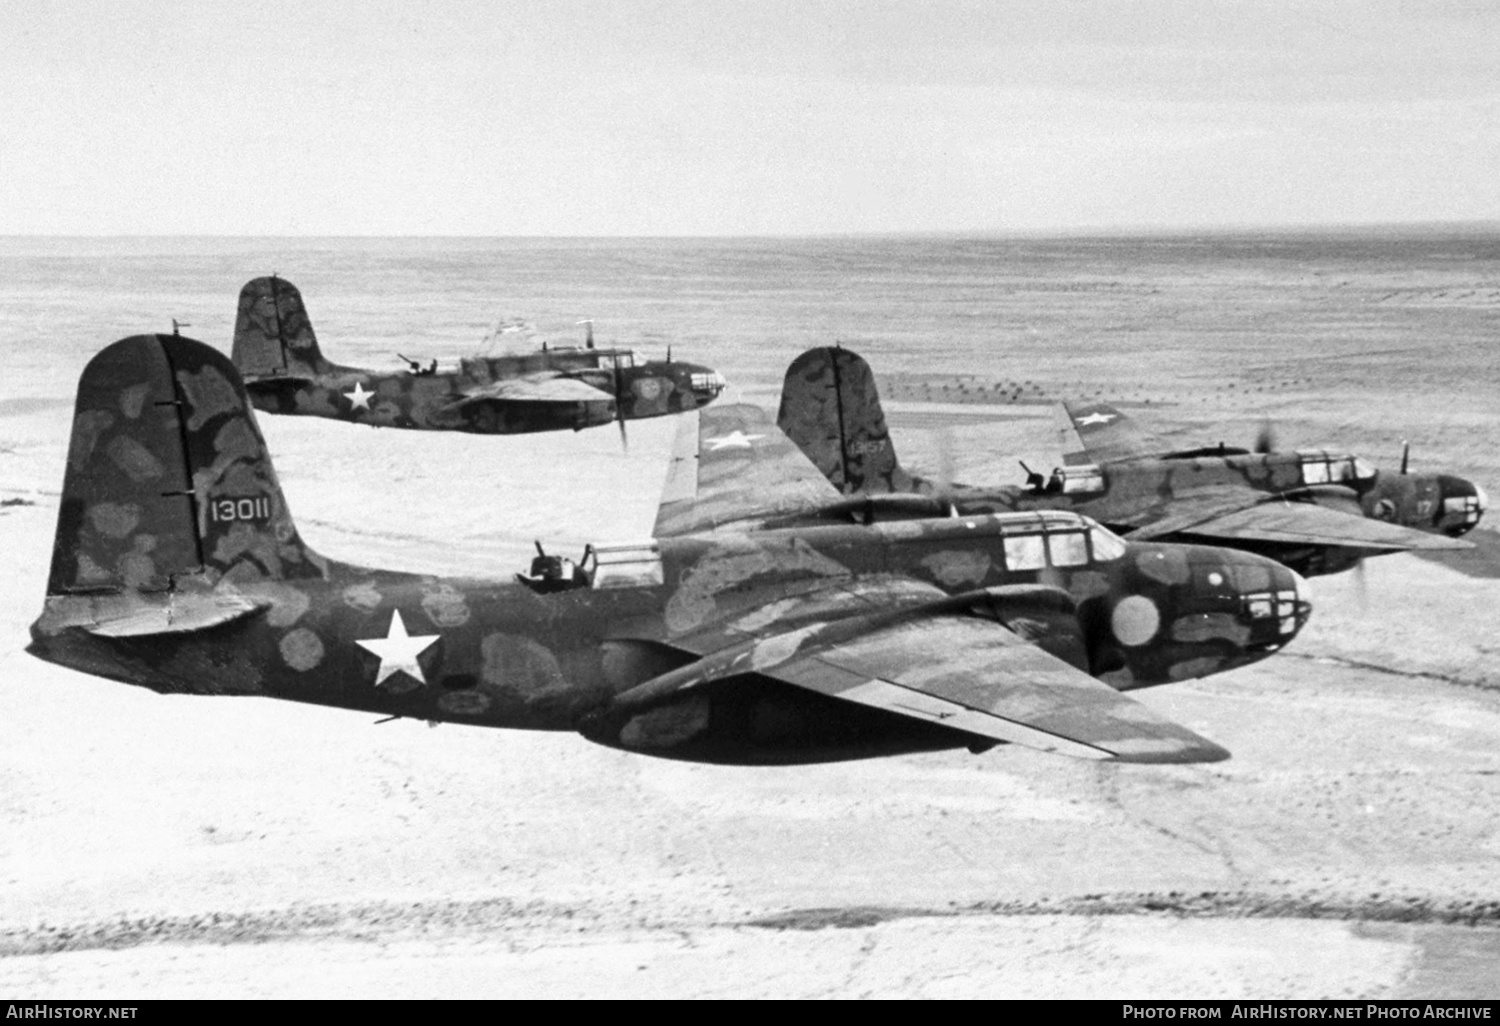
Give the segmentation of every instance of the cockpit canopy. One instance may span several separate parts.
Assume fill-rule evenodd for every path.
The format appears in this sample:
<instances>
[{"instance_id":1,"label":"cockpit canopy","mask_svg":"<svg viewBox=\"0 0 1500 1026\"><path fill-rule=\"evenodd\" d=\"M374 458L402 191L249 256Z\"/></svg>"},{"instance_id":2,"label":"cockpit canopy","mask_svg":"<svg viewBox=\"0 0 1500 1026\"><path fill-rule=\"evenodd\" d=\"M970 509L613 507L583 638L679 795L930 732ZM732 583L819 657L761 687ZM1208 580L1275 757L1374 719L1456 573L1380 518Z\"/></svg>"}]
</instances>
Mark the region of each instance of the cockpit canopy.
<instances>
[{"instance_id":1,"label":"cockpit canopy","mask_svg":"<svg viewBox=\"0 0 1500 1026\"><path fill-rule=\"evenodd\" d=\"M994 517L1002 538L1006 568L1012 571L1040 570L1049 567L1073 567L1119 559L1127 553L1127 543L1088 517L1060 511L1040 511L1028 513L1002 514Z\"/></svg>"},{"instance_id":2,"label":"cockpit canopy","mask_svg":"<svg viewBox=\"0 0 1500 1026\"><path fill-rule=\"evenodd\" d=\"M1296 452L1300 465L1304 485L1343 484L1355 487L1373 482L1379 474L1375 467L1361 458L1350 455L1319 450L1300 450Z\"/></svg>"}]
</instances>

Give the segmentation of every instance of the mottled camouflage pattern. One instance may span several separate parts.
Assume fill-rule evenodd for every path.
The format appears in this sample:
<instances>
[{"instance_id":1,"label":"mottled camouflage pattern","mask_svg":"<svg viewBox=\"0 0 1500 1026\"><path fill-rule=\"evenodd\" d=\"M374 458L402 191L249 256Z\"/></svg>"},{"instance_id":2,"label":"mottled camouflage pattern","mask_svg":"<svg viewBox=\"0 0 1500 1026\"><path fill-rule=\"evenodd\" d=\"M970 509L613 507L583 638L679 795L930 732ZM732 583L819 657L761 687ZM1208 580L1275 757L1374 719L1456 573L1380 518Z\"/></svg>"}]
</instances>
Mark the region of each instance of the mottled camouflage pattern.
<instances>
[{"instance_id":1,"label":"mottled camouflage pattern","mask_svg":"<svg viewBox=\"0 0 1500 1026\"><path fill-rule=\"evenodd\" d=\"M256 408L266 412L327 417L375 426L504 434L577 429L627 420L675 414L704 406L718 396L725 382L713 369L675 360L634 363L629 351L571 347L544 349L531 354L463 359L457 371L419 372L376 372L334 364L323 357L299 291L287 280L264 276L246 283L240 295L232 355Z\"/></svg>"},{"instance_id":2,"label":"mottled camouflage pattern","mask_svg":"<svg viewBox=\"0 0 1500 1026\"><path fill-rule=\"evenodd\" d=\"M1085 449L1069 455L1071 483L1064 489L1061 477L1041 478L1026 486L946 486L911 475L901 468L886 426L873 374L859 355L837 346L807 350L791 364L785 376L779 425L829 481L846 494L937 494L960 513L986 514L1040 510L1064 510L1084 514L1133 537L1235 547L1270 557L1308 576L1345 570L1366 556L1418 548L1465 547L1463 543L1392 527L1374 520L1454 534L1453 523L1442 516L1443 497L1483 493L1459 478L1380 477L1365 494L1340 484L1305 485L1300 454L1211 449L1152 457L1122 455L1132 450L1122 442L1089 439L1101 429L1083 421L1116 419L1120 414L1105 405L1069 409ZM1096 485L1080 484L1084 452L1114 452L1116 458L1096 465Z\"/></svg>"},{"instance_id":3,"label":"mottled camouflage pattern","mask_svg":"<svg viewBox=\"0 0 1500 1026\"><path fill-rule=\"evenodd\" d=\"M1309 608L1294 575L1268 560L1216 549L1140 544L1082 566L1026 572L1006 571L1001 554L1005 539L1040 518L967 518L668 537L655 542L660 561L634 585L539 592L521 581L455 579L361 568L318 558L299 539L234 369L221 353L187 338L157 335L116 342L89 364L81 381L49 593L29 650L46 660L165 692L263 695L391 715L502 727L577 730L598 741L659 755L732 762L798 762L995 742L955 728L878 708L872 674L919 676L939 708L955 694L1026 706L1053 695L1033 717L1038 729L1085 714L1114 692L1080 687L1069 666L1085 669L1122 689L1196 677L1252 662L1287 643L1306 619ZM1219 758L1226 754L1187 731L1132 722L1150 713L1111 711L1095 735L1118 738L1119 757L1150 761ZM970 638L980 620L1006 625Z\"/></svg>"}]
</instances>

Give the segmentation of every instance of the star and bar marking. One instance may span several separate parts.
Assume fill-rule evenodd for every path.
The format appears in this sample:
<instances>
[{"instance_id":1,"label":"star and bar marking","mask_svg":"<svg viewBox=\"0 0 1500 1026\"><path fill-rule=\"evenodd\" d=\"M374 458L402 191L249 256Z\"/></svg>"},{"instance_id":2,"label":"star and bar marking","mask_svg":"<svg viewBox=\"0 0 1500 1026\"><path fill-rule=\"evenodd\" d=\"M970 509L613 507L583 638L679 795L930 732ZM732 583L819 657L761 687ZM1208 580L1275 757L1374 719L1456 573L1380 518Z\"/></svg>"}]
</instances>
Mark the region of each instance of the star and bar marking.
<instances>
[{"instance_id":1,"label":"star and bar marking","mask_svg":"<svg viewBox=\"0 0 1500 1026\"><path fill-rule=\"evenodd\" d=\"M412 636L408 634L399 610L395 610L392 615L387 636L382 639L356 640L356 644L379 657L380 663L374 683L378 687L388 678L398 673L405 673L425 685L427 681L417 657L441 637L439 635Z\"/></svg>"},{"instance_id":2,"label":"star and bar marking","mask_svg":"<svg viewBox=\"0 0 1500 1026\"><path fill-rule=\"evenodd\" d=\"M1098 424L1106 424L1118 417L1118 414L1108 413L1097 412L1078 418L1077 423L1081 426L1088 426Z\"/></svg>"},{"instance_id":3,"label":"star and bar marking","mask_svg":"<svg viewBox=\"0 0 1500 1026\"><path fill-rule=\"evenodd\" d=\"M746 434L742 431L737 429L728 435L720 437L704 439L709 451L716 451L731 448L752 448L753 441L766 437L761 434Z\"/></svg>"},{"instance_id":4,"label":"star and bar marking","mask_svg":"<svg viewBox=\"0 0 1500 1026\"><path fill-rule=\"evenodd\" d=\"M360 409L370 411L369 402L375 393L364 389L363 382L356 382L352 390L341 394L350 400L351 407L350 412Z\"/></svg>"}]
</instances>

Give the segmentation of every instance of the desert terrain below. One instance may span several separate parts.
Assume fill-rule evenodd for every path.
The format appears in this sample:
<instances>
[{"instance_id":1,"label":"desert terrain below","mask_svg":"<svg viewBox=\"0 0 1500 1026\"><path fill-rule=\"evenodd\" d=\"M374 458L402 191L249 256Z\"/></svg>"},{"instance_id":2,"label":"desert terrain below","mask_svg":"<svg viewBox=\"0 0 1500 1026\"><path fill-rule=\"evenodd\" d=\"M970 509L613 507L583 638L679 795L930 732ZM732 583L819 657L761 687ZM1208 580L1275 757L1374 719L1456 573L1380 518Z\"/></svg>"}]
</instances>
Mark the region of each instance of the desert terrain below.
<instances>
[{"instance_id":1,"label":"desert terrain below","mask_svg":"<svg viewBox=\"0 0 1500 1026\"><path fill-rule=\"evenodd\" d=\"M1363 571L1313 579L1314 618L1286 652L1234 673L1135 693L1145 704L1230 749L1230 761L1200 766L1097 765L1010 747L809 767L748 769L672 763L601 748L573 735L436 726L253 698L166 697L44 664L23 651L44 595L79 357L54 358L32 346L46 313L38 291L13 302L2 341L23 369L0 398L0 995L18 998L300 997L723 997L1500 998L1500 512L1474 533L1476 551L1442 561L1399 555L1370 560ZM1500 496L1493 346L1500 293L1461 295L1473 268L1448 281L1333 263L1324 269L1193 277L1146 270L1124 276L1130 289L1166 282L1145 310L1100 287L1070 298L1074 363L1046 336L1026 356L1032 394L968 396L1024 376L941 353L918 360L873 317L844 325L840 336L868 357L888 392L893 435L908 463L930 471L948 450L960 481L1019 481L1015 460L1057 463L1047 403L1070 385L1120 400L1170 436L1246 444L1268 416L1286 445L1344 445L1390 469L1411 437L1414 467L1461 472ZM260 417L294 517L309 545L339 560L404 569L504 576L524 568L533 538L561 548L648 535L675 425L668 419L630 424L628 451L614 429L493 439ZM835 336L828 319L772 343L744 314L726 326L696 307L682 356L722 367L736 384L727 399L775 406L781 368L804 347ZM299 276L326 351L352 364L362 353L333 341L379 313ZM229 261L184 331L227 348L234 289L266 265ZM1191 359L1173 346L1208 322L1261 326L1277 348L1237 361L1217 334ZM1359 313L1396 338L1364 344L1353 364L1329 361ZM1174 331L1111 346L1109 324L1154 323L1175 303ZM690 320L643 304L618 319L670 331ZM1446 325L1441 367L1416 352ZM95 349L133 330L96 330Z\"/></svg>"}]
</instances>

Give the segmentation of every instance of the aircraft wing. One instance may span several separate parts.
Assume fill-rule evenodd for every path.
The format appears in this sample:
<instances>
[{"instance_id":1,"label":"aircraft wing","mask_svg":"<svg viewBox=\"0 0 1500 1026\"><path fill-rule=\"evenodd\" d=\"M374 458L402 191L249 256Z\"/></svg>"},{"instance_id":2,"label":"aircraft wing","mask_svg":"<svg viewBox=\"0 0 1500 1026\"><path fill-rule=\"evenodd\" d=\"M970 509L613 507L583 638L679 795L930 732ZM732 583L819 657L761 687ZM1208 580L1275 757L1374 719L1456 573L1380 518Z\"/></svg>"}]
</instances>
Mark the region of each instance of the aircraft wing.
<instances>
[{"instance_id":1,"label":"aircraft wing","mask_svg":"<svg viewBox=\"0 0 1500 1026\"><path fill-rule=\"evenodd\" d=\"M678 431L654 530L655 537L666 537L711 530L733 523L749 527L772 517L791 514L839 500L840 494L762 408L744 404L716 405L678 417Z\"/></svg>"},{"instance_id":2,"label":"aircraft wing","mask_svg":"<svg viewBox=\"0 0 1500 1026\"><path fill-rule=\"evenodd\" d=\"M1290 502L1270 500L1236 510L1213 515L1196 523L1184 523L1174 527L1172 520L1191 519L1182 517L1160 521L1136 532L1134 536L1147 537L1175 532L1187 533L1208 538L1234 540L1259 540L1282 543L1338 546L1389 552L1412 550L1445 550L1470 548L1470 544L1459 539L1424 532L1359 515L1347 513L1306 502Z\"/></svg>"},{"instance_id":3,"label":"aircraft wing","mask_svg":"<svg viewBox=\"0 0 1500 1026\"><path fill-rule=\"evenodd\" d=\"M890 595L866 581L856 594L839 586L807 594L676 639L672 643L705 655L695 662L641 684L618 697L615 709L627 713L643 711L717 679L752 673L815 692L982 738L1078 757L1136 762L1204 762L1225 759L1227 750L1166 719L1021 636L993 616L975 615L973 609L1004 588L955 599L930 586L892 581ZM832 620L818 617L840 603L883 607L877 612ZM1016 589L1057 610L1057 601L1034 589Z\"/></svg>"},{"instance_id":4,"label":"aircraft wing","mask_svg":"<svg viewBox=\"0 0 1500 1026\"><path fill-rule=\"evenodd\" d=\"M448 408L460 408L478 402L521 402L546 403L613 402L614 396L577 379L548 372L501 379L478 387L464 390Z\"/></svg>"},{"instance_id":5,"label":"aircraft wing","mask_svg":"<svg viewBox=\"0 0 1500 1026\"><path fill-rule=\"evenodd\" d=\"M1064 465L1098 464L1170 452L1172 447L1157 436L1141 428L1136 422L1114 407L1104 403L1082 404L1066 402L1061 405L1059 431Z\"/></svg>"},{"instance_id":6,"label":"aircraft wing","mask_svg":"<svg viewBox=\"0 0 1500 1026\"><path fill-rule=\"evenodd\" d=\"M1240 489L1217 489L1160 502L1126 513L1111 515L1099 510L1090 513L1118 527L1134 527L1130 537L1147 540L1185 533L1213 540L1248 541L1339 546L1383 552L1469 548L1468 543L1441 535L1436 535L1365 517L1362 513L1304 501L1291 501L1257 496L1249 502L1250 494Z\"/></svg>"}]
</instances>

